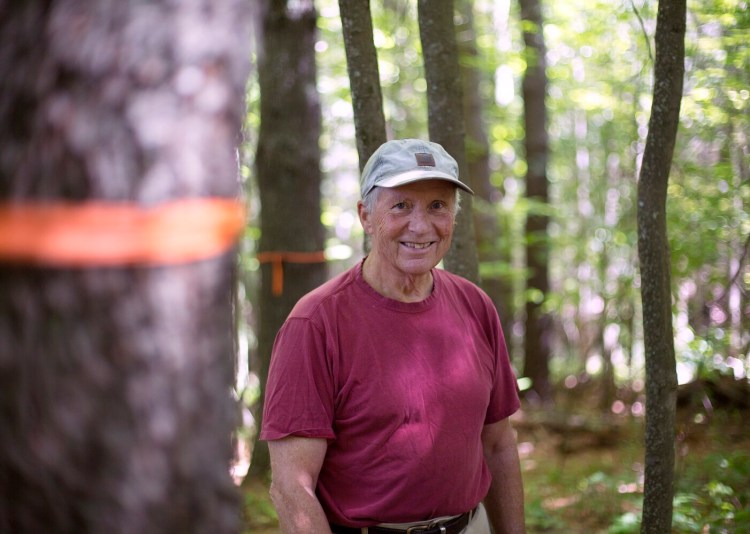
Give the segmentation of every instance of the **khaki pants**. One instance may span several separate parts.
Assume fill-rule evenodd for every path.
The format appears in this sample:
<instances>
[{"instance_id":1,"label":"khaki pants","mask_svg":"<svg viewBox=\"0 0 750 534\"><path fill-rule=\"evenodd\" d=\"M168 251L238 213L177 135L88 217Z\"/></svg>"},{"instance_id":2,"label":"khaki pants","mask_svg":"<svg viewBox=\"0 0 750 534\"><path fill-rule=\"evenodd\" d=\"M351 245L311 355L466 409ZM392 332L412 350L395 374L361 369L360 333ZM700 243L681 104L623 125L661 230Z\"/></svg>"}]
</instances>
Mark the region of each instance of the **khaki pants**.
<instances>
[{"instance_id":1,"label":"khaki pants","mask_svg":"<svg viewBox=\"0 0 750 534\"><path fill-rule=\"evenodd\" d=\"M480 502L477 511L467 527L462 532L462 534L490 534L491 531L486 511L483 505Z\"/></svg>"}]
</instances>

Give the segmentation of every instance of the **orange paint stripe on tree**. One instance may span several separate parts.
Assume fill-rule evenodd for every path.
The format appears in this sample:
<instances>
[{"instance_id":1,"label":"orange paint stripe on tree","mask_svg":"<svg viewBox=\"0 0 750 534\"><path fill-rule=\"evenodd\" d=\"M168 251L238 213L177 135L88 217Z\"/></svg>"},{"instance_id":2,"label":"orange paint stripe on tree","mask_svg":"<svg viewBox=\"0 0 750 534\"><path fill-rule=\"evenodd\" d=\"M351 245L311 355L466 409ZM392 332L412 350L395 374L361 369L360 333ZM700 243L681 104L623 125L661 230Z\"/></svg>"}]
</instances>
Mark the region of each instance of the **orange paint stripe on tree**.
<instances>
[{"instance_id":1,"label":"orange paint stripe on tree","mask_svg":"<svg viewBox=\"0 0 750 534\"><path fill-rule=\"evenodd\" d=\"M294 263L322 263L326 261L324 251L306 252L272 251L264 251L257 254L257 260L261 263L272 263L272 293L275 297L283 294L283 262Z\"/></svg>"},{"instance_id":2,"label":"orange paint stripe on tree","mask_svg":"<svg viewBox=\"0 0 750 534\"><path fill-rule=\"evenodd\" d=\"M182 263L206 259L223 253L233 246L245 226L245 206L237 200L221 198L194 198L171 201L154 207L146 207L131 203L98 201L79 203L41 202L11 202L0 204L0 261L55 266L83 267L87 266L150 265Z\"/></svg>"}]
</instances>

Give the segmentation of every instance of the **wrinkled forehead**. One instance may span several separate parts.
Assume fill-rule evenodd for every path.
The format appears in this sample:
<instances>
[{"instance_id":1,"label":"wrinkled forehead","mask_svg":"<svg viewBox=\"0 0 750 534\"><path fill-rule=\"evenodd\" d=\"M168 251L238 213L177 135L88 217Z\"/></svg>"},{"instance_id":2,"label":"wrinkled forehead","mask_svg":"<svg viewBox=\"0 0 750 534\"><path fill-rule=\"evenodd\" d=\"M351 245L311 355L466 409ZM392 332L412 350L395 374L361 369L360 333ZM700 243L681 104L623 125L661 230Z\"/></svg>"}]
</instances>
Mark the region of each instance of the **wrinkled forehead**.
<instances>
[{"instance_id":1,"label":"wrinkled forehead","mask_svg":"<svg viewBox=\"0 0 750 534\"><path fill-rule=\"evenodd\" d=\"M450 182L441 179L427 178L421 180L398 186L390 187L384 187L376 186L382 193L387 192L395 196L402 196L407 195L431 197L429 196L453 198L459 190L457 186Z\"/></svg>"}]
</instances>

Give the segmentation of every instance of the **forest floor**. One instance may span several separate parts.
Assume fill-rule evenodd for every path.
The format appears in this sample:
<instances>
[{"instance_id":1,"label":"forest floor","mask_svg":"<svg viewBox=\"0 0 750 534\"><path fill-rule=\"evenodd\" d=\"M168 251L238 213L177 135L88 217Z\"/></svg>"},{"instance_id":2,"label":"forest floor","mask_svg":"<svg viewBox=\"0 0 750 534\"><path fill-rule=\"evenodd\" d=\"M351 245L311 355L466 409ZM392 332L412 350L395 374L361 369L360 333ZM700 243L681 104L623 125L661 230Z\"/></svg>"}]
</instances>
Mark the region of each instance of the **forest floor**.
<instances>
[{"instance_id":1,"label":"forest floor","mask_svg":"<svg viewBox=\"0 0 750 534\"><path fill-rule=\"evenodd\" d=\"M620 415L573 414L569 411L540 411L526 407L513 417L517 431L526 495L526 519L529 533L629 534L638 532L642 505L644 472L643 433L644 420L637 407L624 405ZM676 449L674 533L731 533L750 532L750 428L747 410L714 411L707 417L705 410L682 409L678 412ZM275 513L268 497L267 485L259 481L244 483L246 533L275 534L279 533ZM571 406L593 405L577 399Z\"/></svg>"}]
</instances>

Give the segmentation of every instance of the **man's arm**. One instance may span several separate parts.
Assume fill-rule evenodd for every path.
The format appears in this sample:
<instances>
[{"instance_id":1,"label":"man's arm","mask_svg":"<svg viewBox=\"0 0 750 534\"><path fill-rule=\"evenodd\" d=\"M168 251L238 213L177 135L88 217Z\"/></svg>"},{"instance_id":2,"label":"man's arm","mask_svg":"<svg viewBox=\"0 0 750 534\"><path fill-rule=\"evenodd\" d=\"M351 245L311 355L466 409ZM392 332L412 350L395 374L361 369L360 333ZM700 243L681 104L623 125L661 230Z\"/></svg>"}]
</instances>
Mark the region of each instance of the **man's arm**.
<instances>
[{"instance_id":1,"label":"man's arm","mask_svg":"<svg viewBox=\"0 0 750 534\"><path fill-rule=\"evenodd\" d=\"M268 442L271 463L272 479L270 494L279 517L281 532L285 534L331 534L329 524L315 493L318 477L327 449L326 439L289 437Z\"/></svg>"},{"instance_id":2,"label":"man's arm","mask_svg":"<svg viewBox=\"0 0 750 534\"><path fill-rule=\"evenodd\" d=\"M489 518L494 530L498 534L525 534L524 502L523 485L515 434L508 418L485 426L481 434L485 460L492 476L492 483L484 502Z\"/></svg>"}]
</instances>

